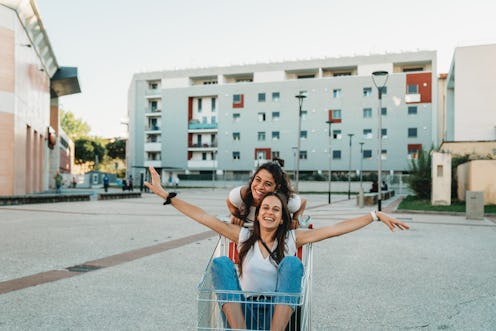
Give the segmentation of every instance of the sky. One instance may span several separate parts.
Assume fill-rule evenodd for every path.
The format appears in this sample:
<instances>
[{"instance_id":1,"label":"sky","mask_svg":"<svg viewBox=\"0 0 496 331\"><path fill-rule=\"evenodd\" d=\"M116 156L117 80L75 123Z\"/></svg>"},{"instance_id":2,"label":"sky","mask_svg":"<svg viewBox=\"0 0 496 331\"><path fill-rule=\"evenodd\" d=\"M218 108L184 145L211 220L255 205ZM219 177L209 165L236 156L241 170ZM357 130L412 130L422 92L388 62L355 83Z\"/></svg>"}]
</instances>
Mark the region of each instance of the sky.
<instances>
[{"instance_id":1,"label":"sky","mask_svg":"<svg viewBox=\"0 0 496 331\"><path fill-rule=\"evenodd\" d=\"M359 55L393 53L405 51L432 50L437 51L438 70L436 74L448 72L455 47L496 43L496 25L494 21L496 0L423 0L409 1L387 0L299 0L83 0L35 0L59 66L77 66L82 93L60 98L59 103L64 110L72 112L90 125L92 135L103 137L125 136L126 127L120 122L127 117L128 88L134 73L149 71L260 63Z\"/></svg>"}]
</instances>

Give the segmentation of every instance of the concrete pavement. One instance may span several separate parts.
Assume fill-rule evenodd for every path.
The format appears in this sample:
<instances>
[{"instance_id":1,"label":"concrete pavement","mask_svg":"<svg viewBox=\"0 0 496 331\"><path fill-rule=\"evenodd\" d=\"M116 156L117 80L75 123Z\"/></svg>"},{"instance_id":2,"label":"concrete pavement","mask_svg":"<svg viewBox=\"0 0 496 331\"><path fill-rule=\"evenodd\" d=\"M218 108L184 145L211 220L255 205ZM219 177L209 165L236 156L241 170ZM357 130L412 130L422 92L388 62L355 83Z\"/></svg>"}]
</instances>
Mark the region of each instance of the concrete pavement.
<instances>
[{"instance_id":1,"label":"concrete pavement","mask_svg":"<svg viewBox=\"0 0 496 331\"><path fill-rule=\"evenodd\" d=\"M158 198L145 193L142 199L133 199L11 206L0 208L0 330L194 330L196 326L196 287L217 238L201 226L181 215L170 206L163 206ZM412 225L411 231L390 233L383 224L375 223L357 232L315 244L312 303L313 330L496 330L496 225L492 220L470 221L461 216L413 214L394 214ZM360 209L344 196L333 195L333 205L327 205L327 195L304 195L308 200L308 211L316 227L322 226L366 213L368 208ZM179 190L181 197L200 205L213 214L226 215L225 200L228 190L224 188L212 189ZM69 267L97 264L98 270L83 272ZM393 201L384 201L385 209Z\"/></svg>"}]
</instances>

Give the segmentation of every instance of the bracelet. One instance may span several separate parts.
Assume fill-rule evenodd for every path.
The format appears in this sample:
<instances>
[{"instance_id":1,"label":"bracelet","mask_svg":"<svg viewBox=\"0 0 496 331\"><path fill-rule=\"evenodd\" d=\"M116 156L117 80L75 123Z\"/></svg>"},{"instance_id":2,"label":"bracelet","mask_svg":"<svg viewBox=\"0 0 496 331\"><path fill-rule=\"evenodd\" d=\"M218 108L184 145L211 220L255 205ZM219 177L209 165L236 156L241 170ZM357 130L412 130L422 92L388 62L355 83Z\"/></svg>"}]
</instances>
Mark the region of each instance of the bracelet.
<instances>
[{"instance_id":1,"label":"bracelet","mask_svg":"<svg viewBox=\"0 0 496 331\"><path fill-rule=\"evenodd\" d=\"M163 205L171 204L171 199L177 196L177 193L175 192L170 192L168 195L168 196L164 202Z\"/></svg>"},{"instance_id":2,"label":"bracelet","mask_svg":"<svg viewBox=\"0 0 496 331\"><path fill-rule=\"evenodd\" d=\"M371 218L372 216L373 221L380 221L380 219L379 219L375 210L374 210L370 212Z\"/></svg>"}]
</instances>

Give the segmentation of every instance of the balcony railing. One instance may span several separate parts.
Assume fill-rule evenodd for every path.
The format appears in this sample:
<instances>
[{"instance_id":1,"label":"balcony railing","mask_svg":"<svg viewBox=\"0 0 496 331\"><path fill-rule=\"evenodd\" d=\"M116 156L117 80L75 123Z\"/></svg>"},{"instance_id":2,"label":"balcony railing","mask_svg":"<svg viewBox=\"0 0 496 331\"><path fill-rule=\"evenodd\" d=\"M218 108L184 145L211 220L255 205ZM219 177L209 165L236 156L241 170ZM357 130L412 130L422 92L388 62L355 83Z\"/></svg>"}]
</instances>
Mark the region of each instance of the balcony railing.
<instances>
[{"instance_id":1,"label":"balcony railing","mask_svg":"<svg viewBox=\"0 0 496 331\"><path fill-rule=\"evenodd\" d=\"M192 130L207 129L216 129L218 128L218 124L216 123L192 123L190 122L188 126L188 129Z\"/></svg>"},{"instance_id":2,"label":"balcony railing","mask_svg":"<svg viewBox=\"0 0 496 331\"><path fill-rule=\"evenodd\" d=\"M145 131L159 131L160 129L160 127L158 126L145 126Z\"/></svg>"},{"instance_id":3,"label":"balcony railing","mask_svg":"<svg viewBox=\"0 0 496 331\"><path fill-rule=\"evenodd\" d=\"M153 96L160 97L161 95L161 89L159 88L154 89L150 88L146 88L148 89L145 89L145 95L148 96Z\"/></svg>"}]
</instances>

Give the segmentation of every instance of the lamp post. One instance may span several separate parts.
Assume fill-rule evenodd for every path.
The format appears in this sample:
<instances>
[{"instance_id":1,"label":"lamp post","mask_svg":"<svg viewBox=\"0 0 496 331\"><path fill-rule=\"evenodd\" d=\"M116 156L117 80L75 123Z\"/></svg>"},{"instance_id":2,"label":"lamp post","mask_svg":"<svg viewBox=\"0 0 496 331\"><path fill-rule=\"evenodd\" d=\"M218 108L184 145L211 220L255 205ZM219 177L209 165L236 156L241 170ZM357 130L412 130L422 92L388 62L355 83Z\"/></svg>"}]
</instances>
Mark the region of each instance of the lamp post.
<instances>
[{"instance_id":1,"label":"lamp post","mask_svg":"<svg viewBox=\"0 0 496 331\"><path fill-rule=\"evenodd\" d=\"M377 182L378 190L378 211L381 211L382 195L381 184L382 162L382 96L383 90L387 83L389 75L388 71L374 71L372 74L372 79L374 84L378 91L378 98L379 102L378 113L378 151L377 155L378 161L378 178Z\"/></svg>"},{"instance_id":2,"label":"lamp post","mask_svg":"<svg viewBox=\"0 0 496 331\"><path fill-rule=\"evenodd\" d=\"M297 145L296 166L296 176L295 174L296 180L295 188L297 192L298 190L299 178L299 161L300 157L301 139L300 135L301 133L301 123L302 107L303 101L306 97L307 96L300 92L299 94L294 97L298 99L299 107L298 122L297 141Z\"/></svg>"},{"instance_id":3,"label":"lamp post","mask_svg":"<svg viewBox=\"0 0 496 331\"><path fill-rule=\"evenodd\" d=\"M360 189L363 194L363 192L363 157L363 148L364 142L359 142L360 146Z\"/></svg>"},{"instance_id":4,"label":"lamp post","mask_svg":"<svg viewBox=\"0 0 496 331\"><path fill-rule=\"evenodd\" d=\"M350 199L351 189L351 165L352 155L351 151L352 147L352 138L354 134L352 133L350 133L348 134L349 138L349 162L348 181L348 200Z\"/></svg>"},{"instance_id":5,"label":"lamp post","mask_svg":"<svg viewBox=\"0 0 496 331\"><path fill-rule=\"evenodd\" d=\"M332 132L331 127L332 123L341 123L341 118L333 119L333 114L332 110L328 110L328 121L325 122L328 124L328 135L329 139L328 154L329 159L328 164L328 203L331 204L331 182L332 176L331 167L332 151L331 147L332 137Z\"/></svg>"}]
</instances>

